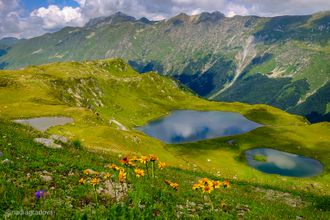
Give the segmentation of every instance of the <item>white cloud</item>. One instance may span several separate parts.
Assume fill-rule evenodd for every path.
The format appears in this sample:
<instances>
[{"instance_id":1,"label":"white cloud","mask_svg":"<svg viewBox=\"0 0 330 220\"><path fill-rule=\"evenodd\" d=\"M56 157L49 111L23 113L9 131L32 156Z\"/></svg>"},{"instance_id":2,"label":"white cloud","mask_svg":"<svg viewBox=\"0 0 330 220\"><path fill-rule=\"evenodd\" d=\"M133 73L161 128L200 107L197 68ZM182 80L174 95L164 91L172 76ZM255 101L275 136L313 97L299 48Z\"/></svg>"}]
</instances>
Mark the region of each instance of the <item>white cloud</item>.
<instances>
[{"instance_id":1,"label":"white cloud","mask_svg":"<svg viewBox=\"0 0 330 220\"><path fill-rule=\"evenodd\" d=\"M43 29L48 30L52 30L60 28L66 26L80 26L84 24L85 20L82 14L81 13L81 9L77 7L78 8L66 7L62 8L62 9L55 5L51 5L47 8L43 7L33 11L30 15L32 17L40 18L43 25L42 24Z\"/></svg>"},{"instance_id":2,"label":"white cloud","mask_svg":"<svg viewBox=\"0 0 330 220\"><path fill-rule=\"evenodd\" d=\"M26 37L36 36L46 32L54 31L66 26L80 26L92 18L109 15L119 11L138 18L142 17L146 17L150 19L157 20L171 17L182 12L193 15L205 11L211 12L217 10L229 16L246 15L273 16L287 14L309 14L324 10L330 10L330 0L234 0L74 0L80 5L76 7L65 7L61 8L55 5L53 0L53 5L36 9L32 12L27 12L19 2L23 0L0 0L0 38L7 36Z\"/></svg>"}]
</instances>

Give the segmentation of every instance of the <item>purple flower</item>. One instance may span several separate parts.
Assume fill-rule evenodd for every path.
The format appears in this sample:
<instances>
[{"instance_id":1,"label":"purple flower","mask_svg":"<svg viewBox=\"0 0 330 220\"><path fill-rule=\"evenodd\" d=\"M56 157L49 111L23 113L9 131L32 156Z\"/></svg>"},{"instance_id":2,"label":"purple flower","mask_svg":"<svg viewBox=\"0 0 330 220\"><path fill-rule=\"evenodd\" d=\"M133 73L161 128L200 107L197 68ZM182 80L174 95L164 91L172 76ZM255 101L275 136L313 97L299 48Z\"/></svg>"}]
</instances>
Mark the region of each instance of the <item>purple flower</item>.
<instances>
[{"instance_id":1,"label":"purple flower","mask_svg":"<svg viewBox=\"0 0 330 220\"><path fill-rule=\"evenodd\" d=\"M35 193L36 199L44 198L45 194L45 191L44 190L40 190Z\"/></svg>"}]
</instances>

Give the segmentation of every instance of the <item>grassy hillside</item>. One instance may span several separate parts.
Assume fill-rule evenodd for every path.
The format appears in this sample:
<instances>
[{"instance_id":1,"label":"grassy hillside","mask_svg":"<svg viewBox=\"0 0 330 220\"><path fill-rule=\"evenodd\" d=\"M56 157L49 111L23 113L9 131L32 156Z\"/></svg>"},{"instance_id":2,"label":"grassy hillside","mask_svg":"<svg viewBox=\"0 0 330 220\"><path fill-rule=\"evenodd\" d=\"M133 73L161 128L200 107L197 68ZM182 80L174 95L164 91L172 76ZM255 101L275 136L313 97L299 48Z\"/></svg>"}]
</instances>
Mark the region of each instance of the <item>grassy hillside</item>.
<instances>
[{"instance_id":1,"label":"grassy hillside","mask_svg":"<svg viewBox=\"0 0 330 220\"><path fill-rule=\"evenodd\" d=\"M164 218L172 218L178 214L188 218L190 214L208 218L219 216L234 218L242 212L246 218L269 217L294 218L298 215L308 219L322 218L326 220L329 216L329 166L330 127L329 123L310 125L303 118L266 105L251 105L236 103L211 102L198 98L182 88L172 80L154 73L139 74L120 59L86 62L57 63L40 66L32 66L25 69L0 71L0 150L3 154L0 161L7 159L13 162L1 162L1 189L1 215L8 210L52 208L61 216L101 215L132 216L142 216L149 218L159 215ZM177 145L167 145L133 129L165 114L177 109L216 110L238 112L256 122L266 125L243 135L213 139L196 143ZM140 181L131 178L131 186L127 196L119 203L103 197L102 193L98 193L99 203L95 198L92 188L87 186L79 186L78 182L84 169L104 171L104 166L110 163L117 163L119 157L155 154L172 168L158 173L157 179ZM257 147L268 147L311 157L320 160L324 166L324 172L317 177L305 178L293 178L264 174L247 166L243 155L245 150ZM211 198L215 207L220 213L212 211L211 207L194 208L186 206L188 200L198 204L208 203L200 192L191 192L192 183L205 176L222 181L227 178L232 184L231 188L212 193ZM8 120L38 116L66 116L74 118L74 123L63 126L54 127L42 134L27 128L12 124ZM74 143L65 145L64 149L52 150L32 142L34 137L45 137L51 134L58 134L69 138ZM50 191L50 197L41 203L35 201L33 193L40 189ZM177 193L163 184L164 179L180 183L180 188ZM43 170L54 178L49 182L40 181ZM124 130L108 120L115 120L128 129ZM225 204L219 207L222 200Z\"/></svg>"},{"instance_id":2,"label":"grassy hillside","mask_svg":"<svg viewBox=\"0 0 330 220\"><path fill-rule=\"evenodd\" d=\"M2 199L0 203L0 216L10 219L17 218L15 211L25 210L33 219L37 216L32 211L44 211L42 218L102 218L149 219L157 217L161 219L170 218L197 218L230 219L242 218L251 219L261 218L274 219L290 219L300 217L307 219L328 219L330 215L329 210L329 197L318 195L308 191L302 192L298 190L280 189L263 184L246 183L240 180L230 180L230 187L216 189L210 194L192 190L192 185L202 178L207 177L212 180L224 181L224 177L214 176L206 173L186 171L167 166L162 170L156 169L156 178L146 176L138 178L132 176L128 177L129 189L122 190L117 176L117 172L105 167L109 164L116 164L120 166L117 156L97 152L93 152L70 145L66 145L64 149L58 150L49 149L34 143L32 139L41 135L37 132L5 121L0 121L0 144L3 157L9 159L10 163L0 163L1 172L0 177L0 194ZM102 184L95 187L103 187L104 190L95 192L93 187L89 183L79 184L79 180L83 177L87 179L89 175L82 174L87 169L112 173L112 184L118 187L116 197ZM180 184L178 190L173 189L165 184L164 179ZM35 192L45 190L45 197L37 198ZM51 180L44 179L50 176Z\"/></svg>"}]
</instances>

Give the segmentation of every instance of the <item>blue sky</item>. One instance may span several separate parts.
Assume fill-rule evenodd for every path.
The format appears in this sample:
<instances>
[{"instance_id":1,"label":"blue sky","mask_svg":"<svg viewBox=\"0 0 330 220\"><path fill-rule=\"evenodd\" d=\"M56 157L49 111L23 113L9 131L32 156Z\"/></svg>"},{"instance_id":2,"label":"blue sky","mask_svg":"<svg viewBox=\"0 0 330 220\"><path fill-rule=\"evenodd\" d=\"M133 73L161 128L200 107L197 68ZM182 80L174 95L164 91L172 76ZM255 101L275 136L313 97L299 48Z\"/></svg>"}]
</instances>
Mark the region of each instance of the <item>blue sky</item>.
<instances>
[{"instance_id":1,"label":"blue sky","mask_svg":"<svg viewBox=\"0 0 330 220\"><path fill-rule=\"evenodd\" d=\"M23 7L24 8L29 12L42 7L47 7L50 5L57 5L61 7L62 9L64 6L79 7L79 5L76 1L72 0L21 0Z\"/></svg>"},{"instance_id":2,"label":"blue sky","mask_svg":"<svg viewBox=\"0 0 330 220\"><path fill-rule=\"evenodd\" d=\"M200 13L206 11L210 12L219 11L230 17L237 15L250 15L267 16L290 15L299 15L310 14L321 11L330 10L330 0L0 0L0 38L11 36L21 38L31 38L49 32L53 32L67 26L82 26L92 18L103 16L108 16L116 12L120 11L137 18L146 17L152 20L158 20L165 19L183 12L191 15Z\"/></svg>"}]
</instances>

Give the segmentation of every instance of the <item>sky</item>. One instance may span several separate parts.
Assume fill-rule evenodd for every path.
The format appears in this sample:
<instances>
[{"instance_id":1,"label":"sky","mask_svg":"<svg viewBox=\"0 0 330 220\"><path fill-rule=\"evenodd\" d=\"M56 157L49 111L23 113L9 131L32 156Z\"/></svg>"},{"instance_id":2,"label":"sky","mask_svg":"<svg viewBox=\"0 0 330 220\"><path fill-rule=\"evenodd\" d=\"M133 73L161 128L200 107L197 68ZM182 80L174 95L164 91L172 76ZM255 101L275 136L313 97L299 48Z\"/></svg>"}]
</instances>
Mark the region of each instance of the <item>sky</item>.
<instances>
[{"instance_id":1,"label":"sky","mask_svg":"<svg viewBox=\"0 0 330 220\"><path fill-rule=\"evenodd\" d=\"M54 32L66 26L82 26L92 18L103 16L108 16L119 11L137 18L146 17L152 20L158 20L165 19L183 12L191 15L200 13L206 11L210 12L219 11L230 17L237 15L279 16L280 15L298 15L311 14L320 11L325 11L330 10L330 0L0 0L0 39L5 37L29 38L41 35L48 32Z\"/></svg>"}]
</instances>

